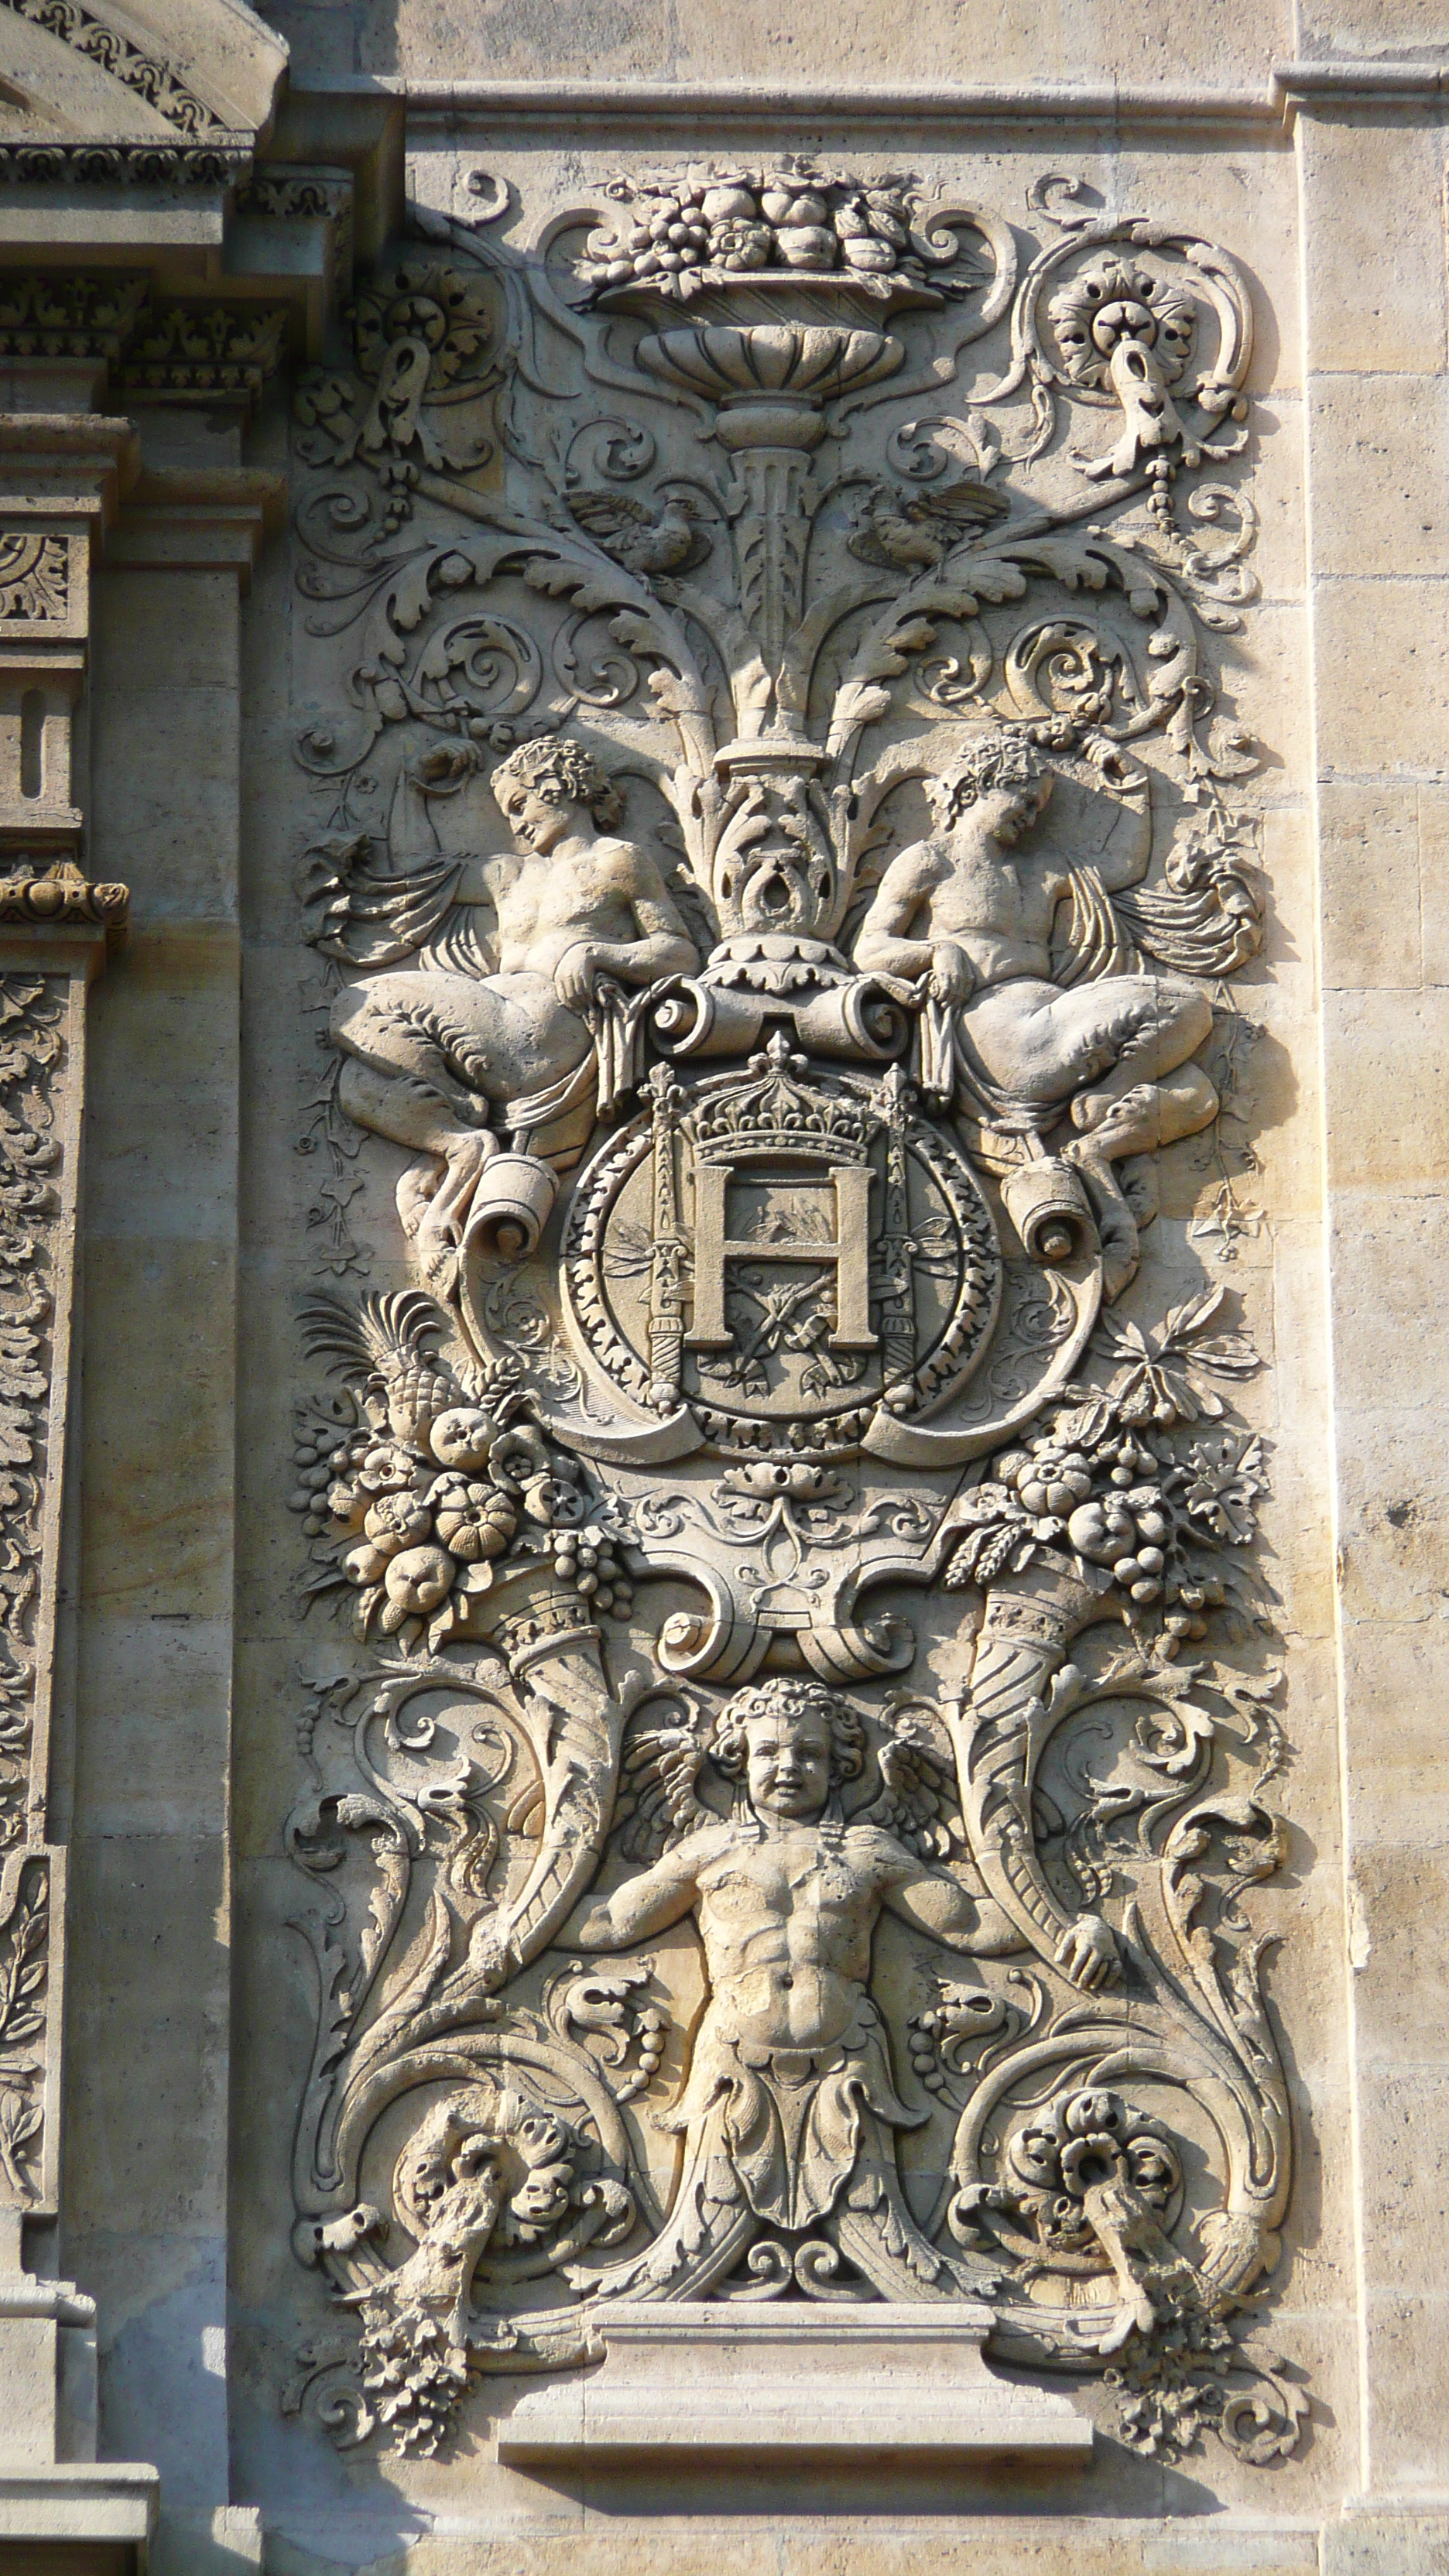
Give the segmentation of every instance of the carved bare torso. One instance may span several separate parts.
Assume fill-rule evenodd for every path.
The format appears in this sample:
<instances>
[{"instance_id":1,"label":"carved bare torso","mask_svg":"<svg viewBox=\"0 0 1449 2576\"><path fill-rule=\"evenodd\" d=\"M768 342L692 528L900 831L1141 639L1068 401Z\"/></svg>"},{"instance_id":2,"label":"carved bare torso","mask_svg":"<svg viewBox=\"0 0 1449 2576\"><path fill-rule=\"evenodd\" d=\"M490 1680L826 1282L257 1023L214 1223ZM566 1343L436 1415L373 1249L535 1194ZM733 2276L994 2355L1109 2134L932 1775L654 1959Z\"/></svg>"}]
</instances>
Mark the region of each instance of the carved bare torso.
<instances>
[{"instance_id":1,"label":"carved bare torso","mask_svg":"<svg viewBox=\"0 0 1449 2576\"><path fill-rule=\"evenodd\" d=\"M1061 864L1046 853L1019 854L973 836L942 834L906 849L890 871L902 895L914 893L912 932L924 942L950 941L966 953L978 987L995 985L1023 977L1047 978L1050 971L1050 940L1057 906L1068 888Z\"/></svg>"},{"instance_id":2,"label":"carved bare torso","mask_svg":"<svg viewBox=\"0 0 1449 2576\"><path fill-rule=\"evenodd\" d=\"M892 1834L878 1826L786 1818L757 1810L755 1824L711 1823L573 1922L566 1937L584 1950L619 1949L692 1913L700 1926L711 1993L710 2027L764 2048L809 2049L833 2046L849 2030L870 1977L872 1937L883 1908L954 1950L971 1952L1016 1947L1017 1936L977 1886L921 1862Z\"/></svg>"},{"instance_id":3,"label":"carved bare torso","mask_svg":"<svg viewBox=\"0 0 1449 2576\"><path fill-rule=\"evenodd\" d=\"M835 1835L806 1825L759 1841L732 1834L726 1846L697 1869L698 1911L717 2023L726 2023L735 2035L762 2046L812 2048L834 2044L849 2027L870 1972L871 1938L881 1910L883 1886L899 1873L900 1849L866 1828Z\"/></svg>"},{"instance_id":4,"label":"carved bare torso","mask_svg":"<svg viewBox=\"0 0 1449 2576\"><path fill-rule=\"evenodd\" d=\"M493 903L497 922L497 977L524 974L552 979L567 950L580 944L637 944L640 935L635 907L656 892L659 872L634 844L616 837L570 840L545 853L490 858L479 863L476 888L465 883L463 894Z\"/></svg>"}]
</instances>

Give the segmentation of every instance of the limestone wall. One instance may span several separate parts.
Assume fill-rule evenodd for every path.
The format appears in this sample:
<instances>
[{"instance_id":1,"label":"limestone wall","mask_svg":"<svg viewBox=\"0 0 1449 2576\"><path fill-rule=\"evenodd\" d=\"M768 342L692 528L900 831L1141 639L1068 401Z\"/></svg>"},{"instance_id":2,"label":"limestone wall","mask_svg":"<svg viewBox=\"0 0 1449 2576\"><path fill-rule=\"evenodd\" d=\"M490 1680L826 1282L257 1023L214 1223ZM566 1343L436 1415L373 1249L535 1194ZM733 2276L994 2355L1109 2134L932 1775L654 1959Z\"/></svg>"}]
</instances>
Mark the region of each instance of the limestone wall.
<instances>
[{"instance_id":1,"label":"limestone wall","mask_svg":"<svg viewBox=\"0 0 1449 2576\"><path fill-rule=\"evenodd\" d=\"M0 2566L189 2576L743 2570L1430 2571L1448 2564L1439 1635L1444 1615L1438 1280L1445 956L1444 408L1449 372L1441 27L1430 8L973 13L391 4L61 12L13 0L0 24L0 1436L7 1442L0 1696Z\"/></svg>"}]
</instances>

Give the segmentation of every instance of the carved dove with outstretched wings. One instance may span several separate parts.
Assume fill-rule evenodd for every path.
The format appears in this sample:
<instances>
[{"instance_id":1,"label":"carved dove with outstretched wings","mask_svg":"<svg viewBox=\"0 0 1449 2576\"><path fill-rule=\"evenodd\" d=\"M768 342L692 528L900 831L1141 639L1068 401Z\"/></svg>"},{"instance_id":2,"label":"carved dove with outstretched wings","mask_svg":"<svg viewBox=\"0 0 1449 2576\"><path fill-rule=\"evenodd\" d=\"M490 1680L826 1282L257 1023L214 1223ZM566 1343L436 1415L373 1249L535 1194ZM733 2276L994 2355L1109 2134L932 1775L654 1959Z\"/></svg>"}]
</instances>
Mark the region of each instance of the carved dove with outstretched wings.
<instances>
[{"instance_id":1,"label":"carved dove with outstretched wings","mask_svg":"<svg viewBox=\"0 0 1449 2576\"><path fill-rule=\"evenodd\" d=\"M934 569L957 546L1008 514L1009 505L1004 496L976 478L962 478L938 491L903 493L881 483L870 486L847 544L862 561L904 569Z\"/></svg>"}]
</instances>

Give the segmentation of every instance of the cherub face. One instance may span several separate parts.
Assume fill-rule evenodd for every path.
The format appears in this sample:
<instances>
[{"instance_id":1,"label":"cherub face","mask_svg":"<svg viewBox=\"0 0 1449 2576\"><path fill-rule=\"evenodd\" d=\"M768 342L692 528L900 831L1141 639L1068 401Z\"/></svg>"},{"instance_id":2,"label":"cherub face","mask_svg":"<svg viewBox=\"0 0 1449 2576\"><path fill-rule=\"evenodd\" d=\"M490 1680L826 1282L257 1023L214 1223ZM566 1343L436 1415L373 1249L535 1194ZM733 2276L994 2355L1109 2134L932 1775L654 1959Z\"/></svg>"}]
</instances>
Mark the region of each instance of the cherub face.
<instances>
[{"instance_id":1,"label":"cherub face","mask_svg":"<svg viewBox=\"0 0 1449 2576\"><path fill-rule=\"evenodd\" d=\"M828 1801L831 1784L831 1732L827 1718L809 1713L754 1717L746 1725L748 1793L755 1810L792 1819L808 1819L820 1813Z\"/></svg>"},{"instance_id":2,"label":"cherub face","mask_svg":"<svg viewBox=\"0 0 1449 2576\"><path fill-rule=\"evenodd\" d=\"M1051 777L1043 775L1036 778L1004 782L981 793L973 815L991 836L1007 847L1014 847L1044 812L1051 795Z\"/></svg>"},{"instance_id":3,"label":"cherub face","mask_svg":"<svg viewBox=\"0 0 1449 2576\"><path fill-rule=\"evenodd\" d=\"M535 853L545 856L562 840L578 828L579 810L567 797L559 797L540 786L512 787L501 800L503 811L515 838Z\"/></svg>"}]
</instances>

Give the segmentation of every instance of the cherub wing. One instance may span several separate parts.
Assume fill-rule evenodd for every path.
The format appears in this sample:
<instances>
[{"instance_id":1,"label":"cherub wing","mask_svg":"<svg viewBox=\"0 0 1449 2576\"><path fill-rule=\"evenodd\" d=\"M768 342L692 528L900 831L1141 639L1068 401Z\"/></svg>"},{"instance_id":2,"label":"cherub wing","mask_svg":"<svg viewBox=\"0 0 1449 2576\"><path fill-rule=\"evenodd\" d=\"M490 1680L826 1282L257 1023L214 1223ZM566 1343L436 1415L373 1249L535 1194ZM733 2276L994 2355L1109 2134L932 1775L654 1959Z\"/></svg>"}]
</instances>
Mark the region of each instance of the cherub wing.
<instances>
[{"instance_id":1,"label":"cherub wing","mask_svg":"<svg viewBox=\"0 0 1449 2576\"><path fill-rule=\"evenodd\" d=\"M910 1703L891 1712L891 1730L877 1751L881 1788L875 1800L851 1820L874 1824L891 1833L924 1861L949 1861L967 1852L967 1840L961 1813L954 1760L941 1734L939 1718L925 1703Z\"/></svg>"},{"instance_id":2,"label":"cherub wing","mask_svg":"<svg viewBox=\"0 0 1449 2576\"><path fill-rule=\"evenodd\" d=\"M702 1826L719 1823L719 1815L699 1799L696 1788L707 1756L709 1715L690 1693L653 1694L636 1712L625 1739L611 1841L628 1859L650 1864Z\"/></svg>"}]
</instances>

